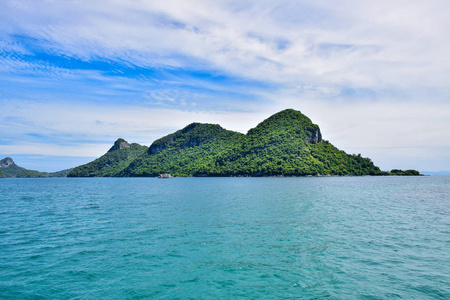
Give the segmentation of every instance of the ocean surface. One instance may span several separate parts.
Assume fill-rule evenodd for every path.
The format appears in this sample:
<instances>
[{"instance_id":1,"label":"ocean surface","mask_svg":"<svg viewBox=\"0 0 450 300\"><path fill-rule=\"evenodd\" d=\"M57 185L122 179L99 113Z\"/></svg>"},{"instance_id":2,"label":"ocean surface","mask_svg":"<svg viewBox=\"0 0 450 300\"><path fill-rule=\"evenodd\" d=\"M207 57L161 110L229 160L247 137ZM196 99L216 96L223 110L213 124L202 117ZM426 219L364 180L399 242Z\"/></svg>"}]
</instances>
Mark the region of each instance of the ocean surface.
<instances>
[{"instance_id":1,"label":"ocean surface","mask_svg":"<svg viewBox=\"0 0 450 300\"><path fill-rule=\"evenodd\" d=\"M262 299L450 299L450 176L427 176L421 177L219 178L86 178L0 179L0 299L235 299L239 298Z\"/></svg>"}]
</instances>

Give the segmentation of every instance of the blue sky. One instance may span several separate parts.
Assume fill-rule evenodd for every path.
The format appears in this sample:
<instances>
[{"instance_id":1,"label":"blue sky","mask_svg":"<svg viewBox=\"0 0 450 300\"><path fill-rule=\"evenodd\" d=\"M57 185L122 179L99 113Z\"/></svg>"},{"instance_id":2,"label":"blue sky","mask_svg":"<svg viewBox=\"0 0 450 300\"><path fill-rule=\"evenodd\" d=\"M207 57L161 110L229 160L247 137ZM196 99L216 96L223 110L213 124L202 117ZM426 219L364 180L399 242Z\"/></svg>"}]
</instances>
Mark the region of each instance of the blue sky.
<instances>
[{"instance_id":1,"label":"blue sky","mask_svg":"<svg viewBox=\"0 0 450 300\"><path fill-rule=\"evenodd\" d=\"M55 1L23 0L0 2L0 157L11 156L19 166L44 171L56 171L88 162L105 153L118 137L148 146L156 139L194 122L218 123L227 129L245 132L272 114L286 108L298 109L320 126L324 138L349 153L359 153L370 158L385 171L395 168L429 171L450 170L450 36L449 1L118 1Z\"/></svg>"}]
</instances>

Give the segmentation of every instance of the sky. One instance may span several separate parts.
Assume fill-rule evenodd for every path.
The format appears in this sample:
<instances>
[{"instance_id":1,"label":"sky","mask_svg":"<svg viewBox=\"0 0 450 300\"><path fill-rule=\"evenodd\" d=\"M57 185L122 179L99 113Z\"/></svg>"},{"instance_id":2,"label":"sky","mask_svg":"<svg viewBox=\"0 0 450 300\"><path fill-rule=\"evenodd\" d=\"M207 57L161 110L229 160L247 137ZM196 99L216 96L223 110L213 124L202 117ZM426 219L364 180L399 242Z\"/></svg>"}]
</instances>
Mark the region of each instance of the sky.
<instances>
[{"instance_id":1,"label":"sky","mask_svg":"<svg viewBox=\"0 0 450 300\"><path fill-rule=\"evenodd\" d=\"M14 1L0 0L0 158L10 156L20 166L41 171L56 171L84 164L104 154L118 138L148 146L156 139L180 129L193 122L216 123L227 129L244 133L274 113L289 108L299 110L320 126L323 138L344 151L369 157L383 170L400 169L416 169L422 171L450 171L450 8L450 2L445 0L313 1L240 1L183 1L97 0L58 1L24 0Z\"/></svg>"}]
</instances>

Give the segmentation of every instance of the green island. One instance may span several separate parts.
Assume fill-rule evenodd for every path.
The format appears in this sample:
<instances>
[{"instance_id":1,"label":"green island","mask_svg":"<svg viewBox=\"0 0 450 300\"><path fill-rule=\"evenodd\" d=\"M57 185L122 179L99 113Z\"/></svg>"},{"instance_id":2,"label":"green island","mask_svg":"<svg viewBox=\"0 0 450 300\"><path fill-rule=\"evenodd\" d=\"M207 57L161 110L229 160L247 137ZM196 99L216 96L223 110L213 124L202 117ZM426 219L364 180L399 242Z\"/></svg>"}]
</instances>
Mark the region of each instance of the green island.
<instances>
[{"instance_id":1,"label":"green island","mask_svg":"<svg viewBox=\"0 0 450 300\"><path fill-rule=\"evenodd\" d=\"M107 153L91 162L74 168L51 173L29 170L19 166L9 157L0 160L0 178L9 177L25 178L32 177L154 177L164 174L175 177L238 176L387 176L421 176L419 171L394 169L389 172L383 171L368 158L353 154L348 154L338 149L329 142L323 139L318 125L312 123L308 117L293 109L287 109L271 116L244 134L227 130L216 124L193 123L180 130L154 141L150 147L128 142L121 138L117 140Z\"/></svg>"},{"instance_id":2,"label":"green island","mask_svg":"<svg viewBox=\"0 0 450 300\"><path fill-rule=\"evenodd\" d=\"M66 175L70 177L153 177L163 174L170 174L175 177L232 176L335 176L420 175L419 171L411 170L404 171L395 169L390 172L382 171L368 158L353 154L348 154L338 149L329 142L323 139L318 125L312 123L308 117L293 109L287 109L273 115L256 126L245 134L227 130L216 124L192 123L184 128L157 140L149 147L129 143L122 139L118 139L106 154L89 163L75 168Z\"/></svg>"},{"instance_id":3,"label":"green island","mask_svg":"<svg viewBox=\"0 0 450 300\"><path fill-rule=\"evenodd\" d=\"M30 170L19 166L14 162L12 158L6 157L0 161L0 177L2 178L6 177L7 178L33 178L44 177L42 178L49 177L66 177L72 169L68 169L50 173L46 172L41 172L34 170Z\"/></svg>"}]
</instances>

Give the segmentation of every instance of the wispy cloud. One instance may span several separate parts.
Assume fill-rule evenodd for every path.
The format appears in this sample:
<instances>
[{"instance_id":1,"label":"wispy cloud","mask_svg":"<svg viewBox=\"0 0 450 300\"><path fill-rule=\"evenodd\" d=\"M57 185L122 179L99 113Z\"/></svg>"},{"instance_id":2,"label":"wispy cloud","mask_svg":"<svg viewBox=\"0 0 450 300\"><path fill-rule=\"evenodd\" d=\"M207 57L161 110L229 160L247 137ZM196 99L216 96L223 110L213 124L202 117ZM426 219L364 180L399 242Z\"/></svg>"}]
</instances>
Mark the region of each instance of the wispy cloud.
<instances>
[{"instance_id":1,"label":"wispy cloud","mask_svg":"<svg viewBox=\"0 0 450 300\"><path fill-rule=\"evenodd\" d=\"M75 103L63 103L56 105L52 102L41 101L40 103L9 100L2 108L7 111L6 116L1 119L0 127L3 137L4 148L0 148L0 152L12 153L11 149L15 147L16 151L28 142L51 145L34 154L48 154L53 146L50 142L58 143L66 149L58 155L72 155L77 156L85 144L110 145L119 137L125 138L131 142L137 142L149 146L154 140L183 127L192 122L219 123L229 129L244 132L255 125L254 112L212 112L163 108L157 108L137 106L104 106L97 104L89 104L79 105ZM104 152L87 153L88 156L100 155ZM18 142L23 136L28 136L26 141ZM31 154L28 149L26 154ZM261 118L267 116L261 114Z\"/></svg>"},{"instance_id":2,"label":"wispy cloud","mask_svg":"<svg viewBox=\"0 0 450 300\"><path fill-rule=\"evenodd\" d=\"M448 71L449 61L444 54L450 42L445 29L450 26L444 7L449 6L445 1L429 3L410 1L393 3L380 1L372 3L357 4L343 1L330 7L321 2L313 7L303 2L281 2L277 5L256 2L241 6L231 2L195 2L166 1L160 4L137 1L132 3L117 1L108 3L108 11L102 1L72 3L24 1L18 9L14 3L7 5L4 21L10 24L3 31L7 33L19 33L35 38L40 46L56 54L69 55L86 60L94 60L100 58L114 59L145 67L187 67L210 68L253 79L303 85L338 84L350 84L355 87L370 87L407 85L411 87L420 84L435 85L442 81L437 73L431 78L420 74L442 70ZM303 11L316 13L308 18Z\"/></svg>"}]
</instances>

